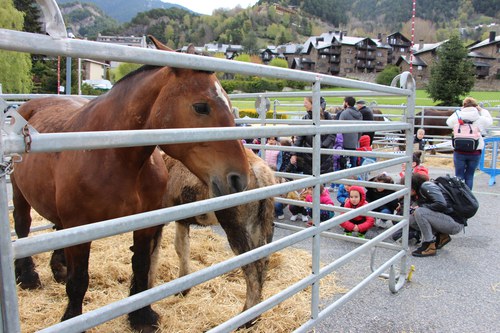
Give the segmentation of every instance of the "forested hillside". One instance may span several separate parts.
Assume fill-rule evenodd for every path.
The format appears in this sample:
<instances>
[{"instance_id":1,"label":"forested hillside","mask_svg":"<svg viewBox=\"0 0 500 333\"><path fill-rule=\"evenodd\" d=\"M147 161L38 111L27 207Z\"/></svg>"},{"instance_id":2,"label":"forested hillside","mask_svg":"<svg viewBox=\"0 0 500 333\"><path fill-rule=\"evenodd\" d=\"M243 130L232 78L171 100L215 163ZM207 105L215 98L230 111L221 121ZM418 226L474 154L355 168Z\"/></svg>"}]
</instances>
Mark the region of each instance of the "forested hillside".
<instances>
[{"instance_id":1,"label":"forested hillside","mask_svg":"<svg viewBox=\"0 0 500 333\"><path fill-rule=\"evenodd\" d=\"M255 51L270 44L303 43L310 35L316 35L328 30L342 30L353 36L376 37L380 34L386 35L398 31L410 37L411 31L412 1L374 0L260 0L250 9L217 10L211 15L200 15L178 7L143 10L154 5L160 0L114 0L110 1L92 0L92 2L101 3L105 8L79 1L60 5L68 26L73 28L75 34L92 39L99 33L106 35L134 35L153 34L174 49L189 43L197 45L213 42L240 44L250 51ZM460 30L465 40L472 41L485 39L490 29L499 30L500 25L491 27L491 22L500 22L500 0L417 0L415 41L423 40L428 43L440 41L448 38L451 31ZM108 15L124 6L125 2L129 10L137 13L129 22L121 24ZM62 3L69 0L58 0Z\"/></svg>"}]
</instances>

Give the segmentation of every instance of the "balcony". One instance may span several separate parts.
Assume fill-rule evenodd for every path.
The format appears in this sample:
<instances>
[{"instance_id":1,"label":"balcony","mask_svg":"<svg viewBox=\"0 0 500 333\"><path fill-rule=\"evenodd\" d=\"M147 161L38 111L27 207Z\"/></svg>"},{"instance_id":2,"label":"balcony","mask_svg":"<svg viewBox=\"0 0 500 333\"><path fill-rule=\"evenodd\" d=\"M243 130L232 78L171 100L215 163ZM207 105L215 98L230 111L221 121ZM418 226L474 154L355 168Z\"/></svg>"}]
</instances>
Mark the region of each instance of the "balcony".
<instances>
[{"instance_id":1,"label":"balcony","mask_svg":"<svg viewBox=\"0 0 500 333\"><path fill-rule=\"evenodd\" d=\"M329 47L331 48L327 48L320 50L319 54L324 55L340 55L341 53L341 51L339 47Z\"/></svg>"},{"instance_id":2,"label":"balcony","mask_svg":"<svg viewBox=\"0 0 500 333\"><path fill-rule=\"evenodd\" d=\"M341 60L340 57L336 56L332 56L330 59L330 63L340 63Z\"/></svg>"}]
</instances>

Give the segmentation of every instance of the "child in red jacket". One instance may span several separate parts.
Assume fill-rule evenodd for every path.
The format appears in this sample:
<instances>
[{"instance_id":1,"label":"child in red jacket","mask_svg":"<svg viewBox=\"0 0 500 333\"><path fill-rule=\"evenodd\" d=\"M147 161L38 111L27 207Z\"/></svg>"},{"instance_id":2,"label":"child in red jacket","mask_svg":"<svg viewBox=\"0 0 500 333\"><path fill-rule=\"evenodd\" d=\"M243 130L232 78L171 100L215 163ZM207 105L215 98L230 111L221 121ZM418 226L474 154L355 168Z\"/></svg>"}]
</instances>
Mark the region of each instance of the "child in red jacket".
<instances>
[{"instance_id":1,"label":"child in red jacket","mask_svg":"<svg viewBox=\"0 0 500 333\"><path fill-rule=\"evenodd\" d=\"M373 227L374 223L374 218L370 216L362 216L360 215L355 217L340 224L341 227L345 229L345 234L352 236L353 231L357 233L358 237L363 238L367 230ZM346 201L344 207L354 209L358 208L367 204L365 191L363 187L357 186L351 186L349 193L349 197Z\"/></svg>"}]
</instances>

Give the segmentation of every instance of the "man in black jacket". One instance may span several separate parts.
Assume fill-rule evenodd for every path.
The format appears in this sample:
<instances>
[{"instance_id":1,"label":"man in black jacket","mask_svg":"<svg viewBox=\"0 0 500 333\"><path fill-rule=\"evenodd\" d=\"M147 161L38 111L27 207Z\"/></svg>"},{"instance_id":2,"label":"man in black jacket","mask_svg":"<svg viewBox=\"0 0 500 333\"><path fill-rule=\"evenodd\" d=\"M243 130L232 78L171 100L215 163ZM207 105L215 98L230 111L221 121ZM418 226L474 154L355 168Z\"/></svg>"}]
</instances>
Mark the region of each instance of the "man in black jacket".
<instances>
[{"instance_id":1,"label":"man in black jacket","mask_svg":"<svg viewBox=\"0 0 500 333\"><path fill-rule=\"evenodd\" d=\"M373 112L372 109L366 106L366 102L363 100L358 100L356 103L356 107L361 114L363 120L372 121L374 120ZM364 132L360 135L368 135L370 138L370 145L372 145L375 132Z\"/></svg>"},{"instance_id":2,"label":"man in black jacket","mask_svg":"<svg viewBox=\"0 0 500 333\"><path fill-rule=\"evenodd\" d=\"M410 226L420 229L422 237L422 243L420 247L411 253L414 256L421 257L432 256L436 254L436 250L441 248L451 241L450 235L456 234L463 230L463 225L460 217L456 215L451 207L447 202L446 199L438 185L431 181L428 181L424 175L416 173L412 175L411 192L417 203L410 217Z\"/></svg>"}]
</instances>

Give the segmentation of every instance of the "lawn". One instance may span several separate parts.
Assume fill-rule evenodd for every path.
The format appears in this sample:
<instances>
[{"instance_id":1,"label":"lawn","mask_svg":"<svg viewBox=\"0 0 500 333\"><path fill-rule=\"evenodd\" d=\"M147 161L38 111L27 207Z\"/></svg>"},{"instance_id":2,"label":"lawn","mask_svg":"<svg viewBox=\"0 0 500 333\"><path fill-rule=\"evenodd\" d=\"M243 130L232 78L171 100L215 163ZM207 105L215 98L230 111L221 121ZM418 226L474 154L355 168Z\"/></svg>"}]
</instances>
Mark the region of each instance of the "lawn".
<instances>
[{"instance_id":1,"label":"lawn","mask_svg":"<svg viewBox=\"0 0 500 333\"><path fill-rule=\"evenodd\" d=\"M299 97L288 97L281 99L271 98L271 109L273 109L274 101L278 99L277 111L303 111L303 107L302 104L303 98ZM406 104L406 98L399 96L380 96L376 97L361 97L369 103L373 103L377 105L399 105ZM500 104L500 94L497 92L472 91L469 95L473 97L480 102L489 103L492 105L496 105ZM437 104L430 99L425 90L417 90L416 95L416 106L433 106ZM254 104L256 100L252 99L233 99L232 104L242 110L255 110ZM326 99L328 107L342 105L343 97L327 97ZM382 113L400 113L399 109L382 109ZM338 88L334 88L333 91L352 91L352 89ZM288 104L296 104L291 106Z\"/></svg>"}]
</instances>

